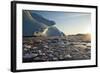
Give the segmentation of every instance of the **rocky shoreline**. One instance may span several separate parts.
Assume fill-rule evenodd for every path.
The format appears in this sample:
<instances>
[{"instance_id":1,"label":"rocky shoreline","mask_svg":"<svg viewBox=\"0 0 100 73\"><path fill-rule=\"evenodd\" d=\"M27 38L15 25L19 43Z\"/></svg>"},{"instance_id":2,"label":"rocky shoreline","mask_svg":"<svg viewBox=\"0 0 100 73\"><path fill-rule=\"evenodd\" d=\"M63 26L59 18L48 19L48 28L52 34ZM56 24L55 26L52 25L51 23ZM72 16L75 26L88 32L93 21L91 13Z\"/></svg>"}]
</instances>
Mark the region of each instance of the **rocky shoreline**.
<instances>
[{"instance_id":1,"label":"rocky shoreline","mask_svg":"<svg viewBox=\"0 0 100 73\"><path fill-rule=\"evenodd\" d=\"M63 61L67 60L65 61L70 60L86 60L91 59L91 47L90 45L86 45L89 43L81 41L80 42L78 41L79 42L75 41L69 41L68 39L64 38L56 38L58 37L54 38L42 38L32 37L34 38L28 37L27 39L27 37L22 40L24 40L23 43L23 61L24 63L29 62L39 62L54 61Z\"/></svg>"}]
</instances>

